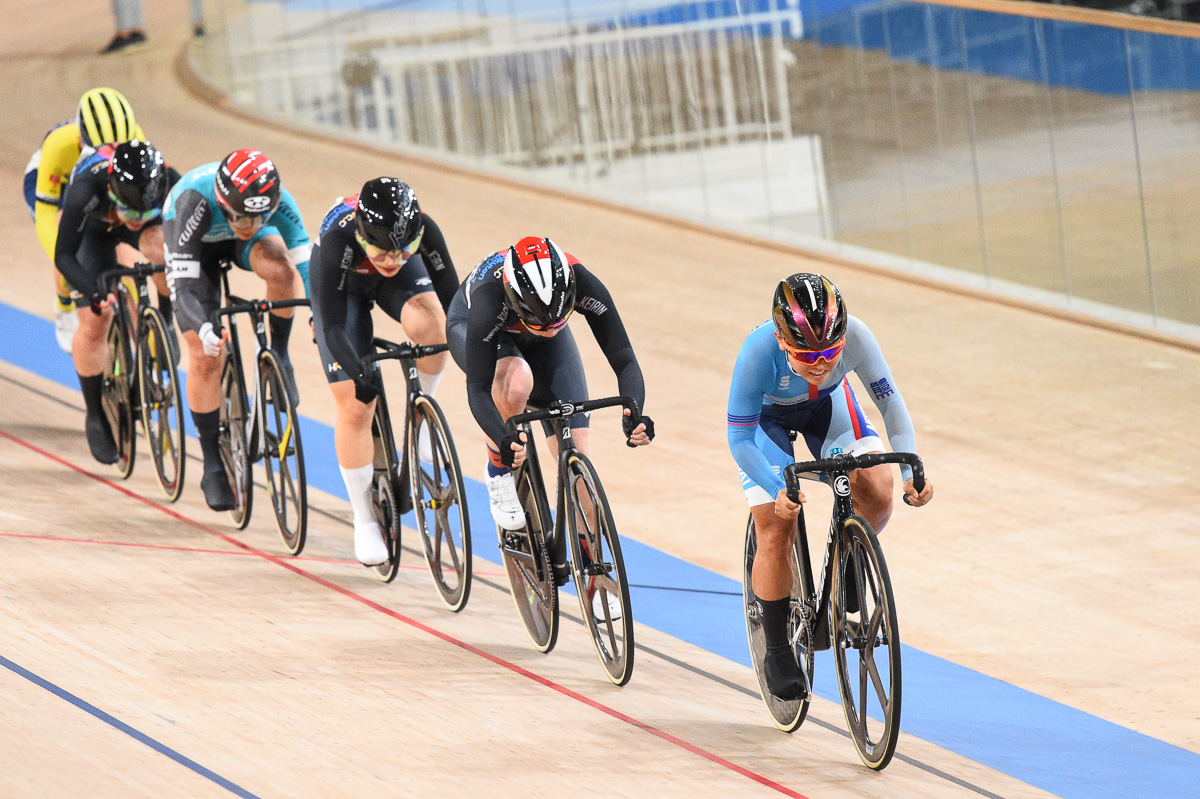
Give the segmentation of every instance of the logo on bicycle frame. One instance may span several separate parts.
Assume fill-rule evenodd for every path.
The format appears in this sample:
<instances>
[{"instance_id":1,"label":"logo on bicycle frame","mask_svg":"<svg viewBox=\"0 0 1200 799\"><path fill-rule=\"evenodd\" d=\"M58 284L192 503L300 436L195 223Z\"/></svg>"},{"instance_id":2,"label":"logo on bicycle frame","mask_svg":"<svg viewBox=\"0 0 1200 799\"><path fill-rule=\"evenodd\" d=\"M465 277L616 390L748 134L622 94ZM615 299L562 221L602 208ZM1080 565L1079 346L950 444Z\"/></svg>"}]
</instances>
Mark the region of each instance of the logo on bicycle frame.
<instances>
[{"instance_id":1,"label":"logo on bicycle frame","mask_svg":"<svg viewBox=\"0 0 1200 799\"><path fill-rule=\"evenodd\" d=\"M848 477L845 475L838 475L835 479L833 486L833 490L838 496L845 497L849 496L851 491Z\"/></svg>"}]
</instances>

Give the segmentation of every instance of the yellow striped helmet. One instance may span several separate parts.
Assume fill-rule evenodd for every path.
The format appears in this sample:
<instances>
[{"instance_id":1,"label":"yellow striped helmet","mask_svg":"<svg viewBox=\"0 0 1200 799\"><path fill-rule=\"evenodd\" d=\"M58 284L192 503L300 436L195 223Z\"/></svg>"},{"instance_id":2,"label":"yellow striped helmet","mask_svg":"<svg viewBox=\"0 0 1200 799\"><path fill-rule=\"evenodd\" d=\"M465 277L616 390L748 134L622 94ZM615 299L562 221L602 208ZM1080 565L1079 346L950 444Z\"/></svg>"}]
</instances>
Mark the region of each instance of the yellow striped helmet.
<instances>
[{"instance_id":1,"label":"yellow striped helmet","mask_svg":"<svg viewBox=\"0 0 1200 799\"><path fill-rule=\"evenodd\" d=\"M89 89L81 98L77 113L76 121L83 144L91 147L128 141L133 138L136 128L136 123L132 109L125 97L115 89L104 87Z\"/></svg>"}]
</instances>

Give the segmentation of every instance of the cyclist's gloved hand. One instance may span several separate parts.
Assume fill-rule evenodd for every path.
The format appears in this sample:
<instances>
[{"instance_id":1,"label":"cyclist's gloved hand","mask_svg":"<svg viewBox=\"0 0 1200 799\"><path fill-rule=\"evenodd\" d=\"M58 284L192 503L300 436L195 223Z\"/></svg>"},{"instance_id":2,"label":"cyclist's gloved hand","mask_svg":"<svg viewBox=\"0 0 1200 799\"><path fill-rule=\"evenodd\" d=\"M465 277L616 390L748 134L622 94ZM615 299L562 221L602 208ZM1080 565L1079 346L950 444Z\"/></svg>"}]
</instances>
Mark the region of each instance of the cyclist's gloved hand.
<instances>
[{"instance_id":1,"label":"cyclist's gloved hand","mask_svg":"<svg viewBox=\"0 0 1200 799\"><path fill-rule=\"evenodd\" d=\"M369 377L365 375L354 378L355 390L355 396L358 401L364 404L368 404L377 398L379 392L377 388Z\"/></svg>"},{"instance_id":2,"label":"cyclist's gloved hand","mask_svg":"<svg viewBox=\"0 0 1200 799\"><path fill-rule=\"evenodd\" d=\"M627 446L632 447L639 446L630 440L639 424L645 426L644 433L648 441L652 441L654 437L654 424L652 420L649 416L643 414L636 423L630 414L622 417L622 429L627 438Z\"/></svg>"},{"instance_id":3,"label":"cyclist's gloved hand","mask_svg":"<svg viewBox=\"0 0 1200 799\"><path fill-rule=\"evenodd\" d=\"M508 432L499 443L499 452L501 460L504 466L510 468L514 467L517 451L512 448L514 444L519 445L523 447L525 443L520 433Z\"/></svg>"},{"instance_id":4,"label":"cyclist's gloved hand","mask_svg":"<svg viewBox=\"0 0 1200 799\"><path fill-rule=\"evenodd\" d=\"M217 357L221 354L222 346L222 336L215 331L211 322L204 322L198 332L199 337L205 354L210 357Z\"/></svg>"},{"instance_id":5,"label":"cyclist's gloved hand","mask_svg":"<svg viewBox=\"0 0 1200 799\"><path fill-rule=\"evenodd\" d=\"M89 297L90 310L98 316L102 314L106 302L108 298L106 293L100 290L96 290Z\"/></svg>"}]
</instances>

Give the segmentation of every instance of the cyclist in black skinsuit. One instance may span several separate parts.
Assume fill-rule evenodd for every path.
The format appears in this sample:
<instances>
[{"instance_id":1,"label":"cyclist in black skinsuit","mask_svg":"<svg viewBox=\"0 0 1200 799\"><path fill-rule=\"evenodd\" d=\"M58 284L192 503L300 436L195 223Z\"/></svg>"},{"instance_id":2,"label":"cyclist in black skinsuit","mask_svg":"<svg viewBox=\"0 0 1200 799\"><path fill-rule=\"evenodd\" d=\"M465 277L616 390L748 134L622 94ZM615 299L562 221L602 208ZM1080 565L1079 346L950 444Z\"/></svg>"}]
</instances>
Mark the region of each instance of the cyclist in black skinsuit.
<instances>
[{"instance_id":1,"label":"cyclist in black skinsuit","mask_svg":"<svg viewBox=\"0 0 1200 799\"><path fill-rule=\"evenodd\" d=\"M457 291L447 313L447 336L452 356L466 374L469 404L473 415L489 439L488 485L492 516L503 529L520 529L525 523L511 470L525 459L524 442L506 431L504 419L524 411L527 402L579 401L587 399L586 377L576 344L565 324L576 309L585 317L618 379L619 392L644 407L644 382L634 351L612 298L603 283L573 257L546 238L528 237L483 259ZM653 421L646 415L636 427L625 419L625 432L631 445L647 445L654 436ZM583 413L569 419L577 447L585 454L589 453L588 418Z\"/></svg>"},{"instance_id":2,"label":"cyclist in black skinsuit","mask_svg":"<svg viewBox=\"0 0 1200 799\"><path fill-rule=\"evenodd\" d=\"M449 304L459 282L440 230L432 218L422 212L411 187L396 178L382 177L367 182L358 195L340 199L326 215L310 264L310 286L318 348L337 407L334 446L355 517L355 553L359 561L369 566L384 562L389 554L370 503L370 488L374 476L371 425L378 388L361 369L361 358L373 351L371 309L376 304L400 323L411 340L424 345L446 343L444 307ZM419 360L416 367L423 392L433 395L440 380L446 355L440 354ZM420 441L423 451L428 449L428 441Z\"/></svg>"},{"instance_id":3,"label":"cyclist in black skinsuit","mask_svg":"<svg viewBox=\"0 0 1200 799\"><path fill-rule=\"evenodd\" d=\"M163 263L162 207L170 188L179 178L179 173L164 162L161 153L149 143L135 139L115 145L104 145L78 162L62 200L62 213L55 244L55 264L73 290L80 323L73 342L72 355L87 409L85 428L92 457L104 464L115 463L119 454L101 404L102 374L109 358L106 343L113 316L110 299L98 280L101 273L118 267L118 245L126 244L154 263ZM164 275L154 275L160 309L167 323L173 358L179 351L172 324L171 303Z\"/></svg>"}]
</instances>

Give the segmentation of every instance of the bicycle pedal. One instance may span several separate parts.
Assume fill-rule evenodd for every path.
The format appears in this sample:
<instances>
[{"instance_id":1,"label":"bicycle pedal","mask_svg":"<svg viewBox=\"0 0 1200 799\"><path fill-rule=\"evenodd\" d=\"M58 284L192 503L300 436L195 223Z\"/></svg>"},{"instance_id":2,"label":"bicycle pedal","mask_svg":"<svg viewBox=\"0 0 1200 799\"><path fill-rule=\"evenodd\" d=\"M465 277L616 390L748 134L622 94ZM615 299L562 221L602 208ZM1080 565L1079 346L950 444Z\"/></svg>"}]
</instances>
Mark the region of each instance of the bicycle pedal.
<instances>
[{"instance_id":1,"label":"bicycle pedal","mask_svg":"<svg viewBox=\"0 0 1200 799\"><path fill-rule=\"evenodd\" d=\"M562 586L569 582L571 578L571 570L569 564L554 564L553 569L554 579L556 586Z\"/></svg>"}]
</instances>

